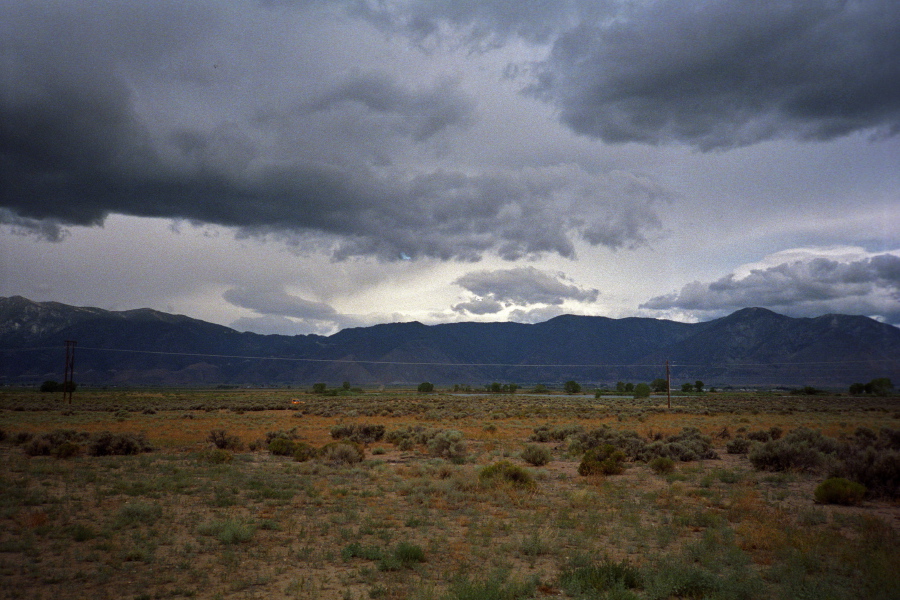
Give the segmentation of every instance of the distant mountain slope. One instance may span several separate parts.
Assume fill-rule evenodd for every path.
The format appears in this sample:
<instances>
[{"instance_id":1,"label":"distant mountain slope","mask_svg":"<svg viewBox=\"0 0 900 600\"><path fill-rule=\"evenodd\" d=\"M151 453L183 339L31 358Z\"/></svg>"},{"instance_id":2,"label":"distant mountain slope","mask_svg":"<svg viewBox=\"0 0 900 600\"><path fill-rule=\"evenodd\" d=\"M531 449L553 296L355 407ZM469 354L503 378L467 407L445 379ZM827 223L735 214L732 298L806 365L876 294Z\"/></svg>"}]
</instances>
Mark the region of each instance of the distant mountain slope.
<instances>
[{"instance_id":1,"label":"distant mountain slope","mask_svg":"<svg viewBox=\"0 0 900 600\"><path fill-rule=\"evenodd\" d=\"M428 326L415 322L346 329L331 336L306 335L285 336L245 333L188 317L144 309L117 312L13 297L0 299L0 384L26 384L61 378L65 339L76 339L76 381L96 385L206 385L222 383L258 385L307 384L314 382L367 384L416 383L427 380L440 384L457 383L481 386L492 381L553 384L572 379L591 385L628 381L645 381L664 376L665 360L672 363L673 384L700 379L711 385L808 385L844 387L853 382L886 376L900 383L900 329L860 316L832 315L800 320L758 308L743 309L718 320L693 324L645 318L614 318L563 315L539 324L499 323L457 323Z\"/></svg>"}]
</instances>

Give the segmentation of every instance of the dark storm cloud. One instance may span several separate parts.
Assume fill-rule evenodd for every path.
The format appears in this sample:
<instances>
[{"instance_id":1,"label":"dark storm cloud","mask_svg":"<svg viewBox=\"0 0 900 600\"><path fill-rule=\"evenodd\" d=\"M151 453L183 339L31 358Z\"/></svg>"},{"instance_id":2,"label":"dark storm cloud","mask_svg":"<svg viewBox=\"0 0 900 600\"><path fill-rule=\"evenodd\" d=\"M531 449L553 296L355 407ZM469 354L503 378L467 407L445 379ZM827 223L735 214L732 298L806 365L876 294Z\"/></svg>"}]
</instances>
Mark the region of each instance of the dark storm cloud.
<instances>
[{"instance_id":1,"label":"dark storm cloud","mask_svg":"<svg viewBox=\"0 0 900 600\"><path fill-rule=\"evenodd\" d=\"M236 306L249 309L262 315L277 317L289 317L306 320L334 320L337 316L336 311L330 306L324 303L311 301L289 294L282 290L261 289L253 288L233 288L226 291L222 296L226 301Z\"/></svg>"},{"instance_id":2,"label":"dark storm cloud","mask_svg":"<svg viewBox=\"0 0 900 600\"><path fill-rule=\"evenodd\" d=\"M900 5L892 0L739 2L731 0L694 2L670 1L625 3L616 19L582 23L564 32L554 43L550 57L541 67L536 93L559 106L563 122L577 132L611 142L684 142L703 149L739 146L773 138L828 139L873 127L894 135L900 129Z\"/></svg>"},{"instance_id":3,"label":"dark storm cloud","mask_svg":"<svg viewBox=\"0 0 900 600\"><path fill-rule=\"evenodd\" d=\"M532 267L522 267L506 270L480 271L469 273L455 280L455 284L460 286L475 295L478 299L457 305L454 309L480 313L500 311L492 310L498 303L506 306L538 304L560 305L568 299L583 302L595 302L600 292L595 289L585 289L573 284L564 283L562 274L552 275Z\"/></svg>"},{"instance_id":4,"label":"dark storm cloud","mask_svg":"<svg viewBox=\"0 0 900 600\"><path fill-rule=\"evenodd\" d=\"M824 140L871 128L893 136L900 128L900 4L892 0L853 0L740 2L736 0L608 2L570 0L556 2L452 1L441 2L414 1L383 6L371 13L396 27L403 26L416 38L441 37L442 28L453 28L468 36L477 47L487 42L500 43L512 36L551 46L550 58L530 69L511 68L510 73L532 72L538 76L530 91L559 107L561 120L576 132L610 142L685 143L703 149L736 147L774 138Z\"/></svg>"},{"instance_id":5,"label":"dark storm cloud","mask_svg":"<svg viewBox=\"0 0 900 600\"><path fill-rule=\"evenodd\" d=\"M290 66L321 47L294 48L295 38L257 37L252 25L295 13L268 14L255 5L99 2L64 5L50 3L0 4L0 28L4 87L0 102L0 165L3 175L0 217L6 223L60 239L60 225L100 225L109 214L180 219L231 226L251 235L278 234L330 248L336 259L370 254L393 261L401 256L475 260L492 250L508 260L546 252L573 257L575 238L615 248L641 245L659 225L651 205L660 194L653 188L619 190L618 178L580 173L579 191L568 178L551 171L420 167L407 158L424 154L433 137L474 120L475 103L450 79L410 87L391 75L359 66L362 74L325 81ZM325 3L280 4L278 10L310 10ZM511 22L513 11L504 8L492 23ZM636 210L645 218L638 224L632 220ZM244 48L242 34L255 41Z\"/></svg>"},{"instance_id":6,"label":"dark storm cloud","mask_svg":"<svg viewBox=\"0 0 900 600\"><path fill-rule=\"evenodd\" d=\"M416 141L422 141L449 126L463 124L471 117L473 102L458 91L452 82L444 82L433 88L422 91L412 91L403 88L383 74L356 75L309 106L310 111L339 110L342 104L357 103L376 113L391 115L396 119L395 127L409 132Z\"/></svg>"},{"instance_id":7,"label":"dark storm cloud","mask_svg":"<svg viewBox=\"0 0 900 600\"><path fill-rule=\"evenodd\" d=\"M747 277L739 278L732 274L708 284L696 282L684 286L679 292L653 298L640 307L659 310L674 309L722 313L749 306L760 306L798 316L810 316L829 312L879 316L892 323L900 323L900 257L893 254L882 254L849 262L841 262L822 257L786 263L762 269L753 269Z\"/></svg>"}]
</instances>

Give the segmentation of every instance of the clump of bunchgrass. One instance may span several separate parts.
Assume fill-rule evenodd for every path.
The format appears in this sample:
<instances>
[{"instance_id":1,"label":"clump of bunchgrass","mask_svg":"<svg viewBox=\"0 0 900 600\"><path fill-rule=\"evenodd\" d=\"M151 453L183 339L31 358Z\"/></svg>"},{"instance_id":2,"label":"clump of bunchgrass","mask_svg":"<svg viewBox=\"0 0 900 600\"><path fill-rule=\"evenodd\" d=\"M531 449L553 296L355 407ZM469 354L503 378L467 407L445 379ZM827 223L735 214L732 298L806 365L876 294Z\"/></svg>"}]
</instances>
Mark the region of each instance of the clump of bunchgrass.
<instances>
[{"instance_id":1,"label":"clump of bunchgrass","mask_svg":"<svg viewBox=\"0 0 900 600\"><path fill-rule=\"evenodd\" d=\"M598 594L615 589L638 589L642 587L642 580L640 571L623 560L617 563L607 558L601 561L585 565L569 567L562 571L559 577L560 586L571 596L588 598L599 597Z\"/></svg>"},{"instance_id":2,"label":"clump of bunchgrass","mask_svg":"<svg viewBox=\"0 0 900 600\"><path fill-rule=\"evenodd\" d=\"M500 484L507 485L518 488L523 488L527 489L534 488L536 484L533 478L526 469L506 460L503 460L481 469L479 473L479 481L485 485L496 485Z\"/></svg>"},{"instance_id":3,"label":"clump of bunchgrass","mask_svg":"<svg viewBox=\"0 0 900 600\"><path fill-rule=\"evenodd\" d=\"M221 448L213 447L214 448L209 448L199 453L198 457L200 461L212 464L227 464L233 462L233 456L232 452Z\"/></svg>"},{"instance_id":4,"label":"clump of bunchgrass","mask_svg":"<svg viewBox=\"0 0 900 600\"><path fill-rule=\"evenodd\" d=\"M255 532L255 527L249 522L243 520L233 519L220 520L202 524L198 528L198 532L203 535L211 536L216 538L223 544L229 545L245 543L251 540Z\"/></svg>"},{"instance_id":5,"label":"clump of bunchgrass","mask_svg":"<svg viewBox=\"0 0 900 600\"><path fill-rule=\"evenodd\" d=\"M821 504L856 505L863 501L866 493L866 488L861 484L838 477L832 477L824 481L817 486L814 492L815 501Z\"/></svg>"},{"instance_id":6,"label":"clump of bunchgrass","mask_svg":"<svg viewBox=\"0 0 900 600\"><path fill-rule=\"evenodd\" d=\"M130 502L121 506L117 512L114 524L115 528L134 527L141 525L153 525L158 519L162 517L162 509L158 504L145 502Z\"/></svg>"}]
</instances>

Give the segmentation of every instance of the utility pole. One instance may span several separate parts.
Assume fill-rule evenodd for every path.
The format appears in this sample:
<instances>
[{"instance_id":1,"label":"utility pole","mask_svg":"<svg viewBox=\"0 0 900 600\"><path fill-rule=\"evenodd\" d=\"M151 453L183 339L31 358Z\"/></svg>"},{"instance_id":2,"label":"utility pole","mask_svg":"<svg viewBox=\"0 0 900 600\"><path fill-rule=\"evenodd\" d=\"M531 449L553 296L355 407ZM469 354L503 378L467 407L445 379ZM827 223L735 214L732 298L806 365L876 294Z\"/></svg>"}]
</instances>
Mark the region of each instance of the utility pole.
<instances>
[{"instance_id":1,"label":"utility pole","mask_svg":"<svg viewBox=\"0 0 900 600\"><path fill-rule=\"evenodd\" d=\"M670 373L669 362L667 358L666 363L666 372L667 390L668 408L671 409L671 388Z\"/></svg>"},{"instance_id":2,"label":"utility pole","mask_svg":"<svg viewBox=\"0 0 900 600\"><path fill-rule=\"evenodd\" d=\"M73 379L74 373L74 358L76 341L72 340L66 340L66 353L64 379L63 387L64 397L63 396L64 401L68 398L68 404L72 404L72 396L74 385Z\"/></svg>"}]
</instances>

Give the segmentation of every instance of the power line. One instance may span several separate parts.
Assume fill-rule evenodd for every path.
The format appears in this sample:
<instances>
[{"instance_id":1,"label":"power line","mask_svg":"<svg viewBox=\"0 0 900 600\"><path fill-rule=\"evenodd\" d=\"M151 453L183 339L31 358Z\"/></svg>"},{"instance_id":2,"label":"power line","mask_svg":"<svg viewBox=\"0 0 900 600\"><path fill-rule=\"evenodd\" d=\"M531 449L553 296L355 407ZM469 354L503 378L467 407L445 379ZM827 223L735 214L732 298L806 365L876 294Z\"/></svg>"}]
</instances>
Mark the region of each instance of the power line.
<instances>
[{"instance_id":1,"label":"power line","mask_svg":"<svg viewBox=\"0 0 900 600\"><path fill-rule=\"evenodd\" d=\"M439 362L370 360L356 359L336 359L238 355L203 353L170 352L162 351L87 347L79 346L79 350L106 352L128 353L205 358L219 358L232 359L327 363L420 366L489 367L554 368L660 368L665 363L597 364L568 364L492 363ZM893 362L900 363L900 358L873 358L873 359L850 361L821 361L766 363L714 363L706 364L670 363L670 367L707 368L810 366L818 365L823 366L866 364L874 362ZM58 350L58 347L34 347L17 349L0 349L0 352L9 352L51 350Z\"/></svg>"}]
</instances>

